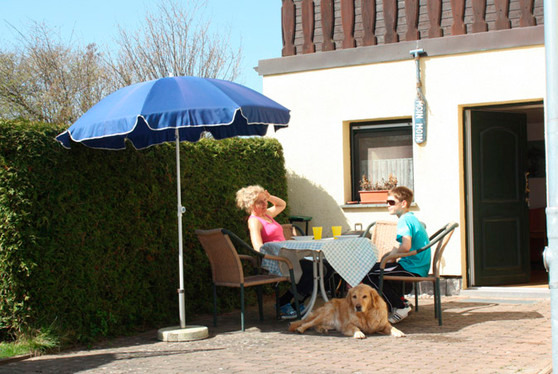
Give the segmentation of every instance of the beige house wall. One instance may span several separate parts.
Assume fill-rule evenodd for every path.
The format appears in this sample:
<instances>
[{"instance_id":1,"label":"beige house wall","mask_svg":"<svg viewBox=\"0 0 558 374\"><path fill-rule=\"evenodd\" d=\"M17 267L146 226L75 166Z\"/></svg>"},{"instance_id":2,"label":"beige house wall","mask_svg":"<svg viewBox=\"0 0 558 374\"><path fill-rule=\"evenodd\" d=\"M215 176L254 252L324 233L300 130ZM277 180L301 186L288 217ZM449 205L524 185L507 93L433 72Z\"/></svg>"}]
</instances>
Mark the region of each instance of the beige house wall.
<instances>
[{"instance_id":1,"label":"beige house wall","mask_svg":"<svg viewBox=\"0 0 558 374\"><path fill-rule=\"evenodd\" d=\"M291 120L288 128L268 135L275 136L283 144L289 179L289 201L291 213L312 216L311 226L323 226L325 235L331 234L330 225L342 225L345 231L360 223L365 227L371 222L381 219L397 219L387 214L385 206L372 207L346 206L346 201L350 200L350 159L349 122L405 118L411 118L415 93L415 63L410 57L408 61L389 62L284 74L263 76L264 93L291 110ZM424 91L428 104L427 142L420 145L414 144L415 213L431 233L449 221L457 221L461 226L453 237L445 253L444 275L465 275L465 218L463 142L463 107L535 101L543 99L545 90L544 46L539 46L422 58L421 65Z\"/></svg>"}]
</instances>

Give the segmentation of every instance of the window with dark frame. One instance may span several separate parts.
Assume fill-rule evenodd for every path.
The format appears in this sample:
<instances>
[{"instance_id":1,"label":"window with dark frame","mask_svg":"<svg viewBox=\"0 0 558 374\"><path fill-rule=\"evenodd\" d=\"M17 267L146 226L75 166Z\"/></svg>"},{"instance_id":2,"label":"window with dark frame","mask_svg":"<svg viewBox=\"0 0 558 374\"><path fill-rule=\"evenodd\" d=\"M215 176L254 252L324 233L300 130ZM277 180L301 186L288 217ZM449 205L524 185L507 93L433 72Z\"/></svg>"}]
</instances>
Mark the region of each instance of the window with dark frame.
<instances>
[{"instance_id":1,"label":"window with dark frame","mask_svg":"<svg viewBox=\"0 0 558 374\"><path fill-rule=\"evenodd\" d=\"M405 186L414 190L413 165L412 120L354 123L350 124L351 138L351 164L352 200L359 201L360 180L364 174L373 184L389 180L390 174L397 178L397 186Z\"/></svg>"}]
</instances>

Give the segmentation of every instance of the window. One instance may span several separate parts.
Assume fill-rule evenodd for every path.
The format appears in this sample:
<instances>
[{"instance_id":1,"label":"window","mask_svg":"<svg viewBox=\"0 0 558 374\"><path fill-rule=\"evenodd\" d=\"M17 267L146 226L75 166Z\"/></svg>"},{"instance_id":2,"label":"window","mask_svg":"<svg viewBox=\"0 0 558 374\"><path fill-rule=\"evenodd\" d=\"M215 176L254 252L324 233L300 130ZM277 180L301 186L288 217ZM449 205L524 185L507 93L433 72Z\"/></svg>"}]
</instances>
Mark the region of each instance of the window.
<instances>
[{"instance_id":1,"label":"window","mask_svg":"<svg viewBox=\"0 0 558 374\"><path fill-rule=\"evenodd\" d=\"M411 120L399 120L397 121L354 123L350 125L351 132L352 200L359 200L358 192L360 188L359 182L363 174L374 183L389 179L391 173L398 179L398 186L405 186L414 190L413 169L412 124Z\"/></svg>"}]
</instances>

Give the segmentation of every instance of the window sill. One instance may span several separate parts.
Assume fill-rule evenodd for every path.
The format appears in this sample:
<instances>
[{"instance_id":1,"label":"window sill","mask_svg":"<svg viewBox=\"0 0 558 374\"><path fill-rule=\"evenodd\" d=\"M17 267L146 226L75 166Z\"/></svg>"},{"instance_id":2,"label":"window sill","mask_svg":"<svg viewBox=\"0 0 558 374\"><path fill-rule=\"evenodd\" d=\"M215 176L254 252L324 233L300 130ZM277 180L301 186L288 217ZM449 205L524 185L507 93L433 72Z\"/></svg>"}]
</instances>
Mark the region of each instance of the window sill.
<instances>
[{"instance_id":1,"label":"window sill","mask_svg":"<svg viewBox=\"0 0 558 374\"><path fill-rule=\"evenodd\" d=\"M386 204L385 203L375 204L362 204L358 203L360 204L345 204L340 206L341 209L361 209L380 208L385 208Z\"/></svg>"},{"instance_id":2,"label":"window sill","mask_svg":"<svg viewBox=\"0 0 558 374\"><path fill-rule=\"evenodd\" d=\"M385 203L373 204L362 204L358 203L360 204L344 204L339 207L342 209L358 209L356 210L365 209L379 209L379 208L383 209L387 209L387 204ZM411 207L417 207L416 201L411 204Z\"/></svg>"}]
</instances>

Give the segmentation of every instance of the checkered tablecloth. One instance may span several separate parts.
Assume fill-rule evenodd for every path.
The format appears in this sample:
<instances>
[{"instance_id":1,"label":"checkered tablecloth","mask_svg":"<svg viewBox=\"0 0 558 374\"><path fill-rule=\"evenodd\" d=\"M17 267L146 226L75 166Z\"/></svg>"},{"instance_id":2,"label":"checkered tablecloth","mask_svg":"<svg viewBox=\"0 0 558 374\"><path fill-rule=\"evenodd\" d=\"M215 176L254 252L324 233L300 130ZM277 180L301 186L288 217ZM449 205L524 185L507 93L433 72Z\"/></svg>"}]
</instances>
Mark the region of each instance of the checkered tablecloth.
<instances>
[{"instance_id":1,"label":"checkered tablecloth","mask_svg":"<svg viewBox=\"0 0 558 374\"><path fill-rule=\"evenodd\" d=\"M329 239L314 241L299 241L293 240L278 242L268 242L261 247L261 251L264 253L286 257L290 258L295 268L295 273L299 272L298 259L309 255L313 251L322 251L326 259L333 268L349 285L354 286L360 283L364 277L377 261L377 249L368 238L341 238L336 240ZM262 266L274 274L285 274L285 269L275 261L267 260L263 261ZM296 274L298 283L300 274Z\"/></svg>"}]
</instances>

